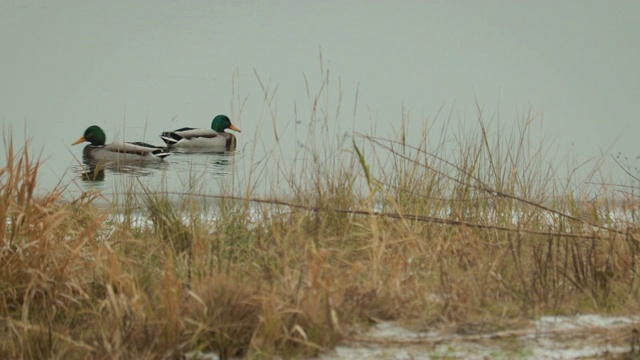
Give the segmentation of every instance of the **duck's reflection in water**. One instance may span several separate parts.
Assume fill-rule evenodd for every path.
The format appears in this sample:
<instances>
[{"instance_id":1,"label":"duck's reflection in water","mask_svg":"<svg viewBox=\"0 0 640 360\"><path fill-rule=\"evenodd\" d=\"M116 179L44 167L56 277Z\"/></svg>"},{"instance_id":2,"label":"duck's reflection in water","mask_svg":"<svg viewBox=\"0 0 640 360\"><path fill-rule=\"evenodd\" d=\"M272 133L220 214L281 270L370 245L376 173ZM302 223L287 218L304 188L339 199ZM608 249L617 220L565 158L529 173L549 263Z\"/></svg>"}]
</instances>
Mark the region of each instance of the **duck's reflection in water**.
<instances>
[{"instance_id":1,"label":"duck's reflection in water","mask_svg":"<svg viewBox=\"0 0 640 360\"><path fill-rule=\"evenodd\" d=\"M74 172L78 173L82 181L93 182L101 182L105 181L107 172L115 173L133 176L150 176L158 170L166 168L167 164L164 162L119 162L99 160L87 157L83 157L83 164L74 168Z\"/></svg>"},{"instance_id":2,"label":"duck's reflection in water","mask_svg":"<svg viewBox=\"0 0 640 360\"><path fill-rule=\"evenodd\" d=\"M233 154L234 153L219 153L214 156L211 163L212 169L212 173L216 174L221 176L229 174L230 170L229 167Z\"/></svg>"},{"instance_id":3,"label":"duck's reflection in water","mask_svg":"<svg viewBox=\"0 0 640 360\"><path fill-rule=\"evenodd\" d=\"M220 178L230 174L231 170L230 166L237 151L227 151L223 149L215 148L201 148L185 148L171 149L172 154L170 161L176 164L178 171L195 171L203 170L216 178Z\"/></svg>"},{"instance_id":4,"label":"duck's reflection in water","mask_svg":"<svg viewBox=\"0 0 640 360\"><path fill-rule=\"evenodd\" d=\"M83 157L83 164L72 168L73 172L77 173L81 180L85 182L98 183L109 181L109 174L114 175L120 175L136 177L145 176L153 177L158 176L160 171L167 170L173 170L178 176L192 171L208 173L215 178L221 178L230 174L234 156L236 156L236 152L224 151L218 151L214 149L198 148L200 149L183 149L172 151L173 155L161 162L118 162L99 160L88 157Z\"/></svg>"},{"instance_id":5,"label":"duck's reflection in water","mask_svg":"<svg viewBox=\"0 0 640 360\"><path fill-rule=\"evenodd\" d=\"M96 166L85 166L80 168L79 174L82 181L95 182L103 182L105 179L105 173L104 168Z\"/></svg>"}]
</instances>

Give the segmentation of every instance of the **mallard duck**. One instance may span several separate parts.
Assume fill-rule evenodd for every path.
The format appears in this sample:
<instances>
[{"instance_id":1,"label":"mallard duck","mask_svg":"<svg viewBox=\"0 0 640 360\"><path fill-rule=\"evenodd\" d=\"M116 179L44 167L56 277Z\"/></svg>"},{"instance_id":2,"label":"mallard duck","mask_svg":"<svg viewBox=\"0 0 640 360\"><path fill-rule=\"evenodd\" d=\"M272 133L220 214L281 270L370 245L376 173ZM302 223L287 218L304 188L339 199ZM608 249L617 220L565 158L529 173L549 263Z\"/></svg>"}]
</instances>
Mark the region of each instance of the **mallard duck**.
<instances>
[{"instance_id":1,"label":"mallard duck","mask_svg":"<svg viewBox=\"0 0 640 360\"><path fill-rule=\"evenodd\" d=\"M84 142L89 142L90 144L84 147L83 153L84 159L111 161L160 161L171 153L165 152L164 148L152 145L142 142L118 142L109 144L105 144L106 136L104 132L100 127L93 125L86 129L83 136L73 143L75 145Z\"/></svg>"},{"instance_id":2,"label":"mallard duck","mask_svg":"<svg viewBox=\"0 0 640 360\"><path fill-rule=\"evenodd\" d=\"M231 151L235 149L236 145L236 139L233 134L223 131L229 129L239 132L242 131L234 126L226 115L218 115L212 120L211 129L201 129L188 127L184 127L176 130L163 132L160 136L162 140L166 143L169 148L207 147L212 148L219 148Z\"/></svg>"}]
</instances>

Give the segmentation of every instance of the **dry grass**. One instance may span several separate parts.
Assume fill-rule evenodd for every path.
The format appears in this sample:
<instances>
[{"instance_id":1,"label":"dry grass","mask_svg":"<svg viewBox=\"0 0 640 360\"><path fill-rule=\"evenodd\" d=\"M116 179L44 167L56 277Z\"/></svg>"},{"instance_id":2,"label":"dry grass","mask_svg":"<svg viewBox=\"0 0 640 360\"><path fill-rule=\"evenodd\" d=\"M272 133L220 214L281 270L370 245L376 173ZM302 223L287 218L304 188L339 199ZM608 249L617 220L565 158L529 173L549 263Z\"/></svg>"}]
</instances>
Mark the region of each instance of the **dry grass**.
<instances>
[{"instance_id":1,"label":"dry grass","mask_svg":"<svg viewBox=\"0 0 640 360\"><path fill-rule=\"evenodd\" d=\"M591 202L580 189L556 178L557 171L546 162L546 153L528 143L528 125L510 135L492 138L481 120L478 130L451 144L427 145L427 130L418 145L408 145L402 131L398 140L357 135L339 160L328 150L317 151L286 178L290 193L270 199L234 195L214 196L187 194L169 194L153 191L126 194L119 217L94 205L100 193L86 193L73 201L62 201L63 187L39 197L34 194L39 164L26 148L16 154L10 141L5 141L7 164L0 173L0 358L56 359L179 358L185 353L196 350L217 352L221 357L242 356L262 358L312 356L332 347L344 336L376 320L397 320L422 328L454 323L460 329L498 328L507 323L544 314L570 314L579 312L638 313L638 234L634 215L638 200L626 192L610 192ZM134 225L136 216L150 219L149 225Z\"/></svg>"}]
</instances>

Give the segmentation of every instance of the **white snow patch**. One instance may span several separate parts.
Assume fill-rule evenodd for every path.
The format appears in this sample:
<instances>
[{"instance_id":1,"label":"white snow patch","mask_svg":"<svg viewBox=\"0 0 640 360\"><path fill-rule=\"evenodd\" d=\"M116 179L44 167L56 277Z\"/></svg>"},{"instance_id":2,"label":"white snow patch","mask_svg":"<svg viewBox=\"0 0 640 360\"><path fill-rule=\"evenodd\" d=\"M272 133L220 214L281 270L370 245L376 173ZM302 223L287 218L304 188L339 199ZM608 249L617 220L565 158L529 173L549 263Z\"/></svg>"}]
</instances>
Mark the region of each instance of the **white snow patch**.
<instances>
[{"instance_id":1,"label":"white snow patch","mask_svg":"<svg viewBox=\"0 0 640 360\"><path fill-rule=\"evenodd\" d=\"M577 316L547 316L531 322L530 326L525 328L488 333L482 333L470 335L446 334L437 331L417 332L400 327L390 322L380 323L365 333L335 348L334 350L320 356L322 360L345 359L414 359L418 360L435 358L494 359L575 359L587 357L602 357L608 355L628 353L631 348L632 329L640 327L640 317L613 317L597 315L579 315Z\"/></svg>"}]
</instances>

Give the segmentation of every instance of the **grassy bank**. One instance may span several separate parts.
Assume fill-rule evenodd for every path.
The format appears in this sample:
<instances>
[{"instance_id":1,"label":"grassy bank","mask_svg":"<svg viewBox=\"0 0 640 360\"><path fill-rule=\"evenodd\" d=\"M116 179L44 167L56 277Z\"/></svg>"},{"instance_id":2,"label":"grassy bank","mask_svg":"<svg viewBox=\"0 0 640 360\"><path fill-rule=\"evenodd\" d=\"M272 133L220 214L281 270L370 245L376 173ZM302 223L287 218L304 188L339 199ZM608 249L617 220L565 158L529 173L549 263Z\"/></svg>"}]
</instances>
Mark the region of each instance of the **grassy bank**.
<instances>
[{"instance_id":1,"label":"grassy bank","mask_svg":"<svg viewBox=\"0 0 640 360\"><path fill-rule=\"evenodd\" d=\"M544 314L607 313L623 314L638 313L638 257L637 200L627 188L610 185L597 187L600 196L593 200L591 190L574 186L573 179L559 178L542 146L530 144L528 126L493 138L480 120L478 129L452 143L428 144L426 130L422 140L409 145L401 131L397 139L355 135L351 143L338 143L341 148L313 150L293 169L278 169L288 189L271 198L255 198L229 191L221 196L193 193L127 192L117 212L94 204L103 194L88 191L73 201L63 200L63 187L38 197L34 194L40 163L25 149L18 153L7 143L7 165L0 170L0 322L0 358L110 358L179 358L189 351L214 351L224 358L232 355L301 357L315 355L374 322L389 319L419 329L447 326L466 332L500 328ZM589 173L589 183L597 182L597 169Z\"/></svg>"}]
</instances>

